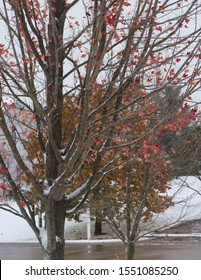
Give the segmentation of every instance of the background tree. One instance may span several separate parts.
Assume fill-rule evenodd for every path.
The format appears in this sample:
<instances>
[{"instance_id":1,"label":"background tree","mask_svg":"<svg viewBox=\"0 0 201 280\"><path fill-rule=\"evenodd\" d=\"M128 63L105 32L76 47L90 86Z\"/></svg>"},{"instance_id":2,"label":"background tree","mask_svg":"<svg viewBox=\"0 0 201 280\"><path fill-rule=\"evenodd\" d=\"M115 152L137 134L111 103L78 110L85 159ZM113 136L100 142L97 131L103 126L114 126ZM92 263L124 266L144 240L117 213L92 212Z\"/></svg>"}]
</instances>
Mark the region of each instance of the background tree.
<instances>
[{"instance_id":1,"label":"background tree","mask_svg":"<svg viewBox=\"0 0 201 280\"><path fill-rule=\"evenodd\" d=\"M200 162L201 156L200 135L200 126L195 121L194 125L192 124L191 126L185 127L178 134L174 139L173 147L175 151L175 154L171 157L173 158L174 170L175 176L199 176L201 167L200 168L201 160Z\"/></svg>"},{"instance_id":2,"label":"background tree","mask_svg":"<svg viewBox=\"0 0 201 280\"><path fill-rule=\"evenodd\" d=\"M127 124L141 115L141 105L151 99L145 97L160 94L168 84L182 85L184 96L188 96L198 90L200 86L199 76L200 72L200 28L197 20L201 8L198 0L180 2L167 0L162 3L156 0L131 2L122 0L99 1L31 0L2 0L0 10L1 27L7 29L0 43L0 118L1 134L8 152L5 157L5 147L1 147L0 160L2 175L7 191L11 192L19 207L18 214L26 220L36 234L44 253L44 258L53 259L64 259L64 227L66 212L72 213L80 209L92 191L96 189L107 175L122 166L129 166L131 159L128 153L121 157L123 150L138 144L145 136L145 134L134 140L119 136L130 128ZM46 219L46 239L35 222L34 211L29 199L24 195L11 167L8 163L8 157L25 181L30 181L31 192L39 198L44 208ZM40 154L34 148L32 156L26 143L30 133L36 138L36 142L40 149ZM23 106L28 118L21 118L19 110ZM36 160L41 166L41 172L37 173ZM158 129L159 124L149 128L150 132ZM6 109L9 102L14 114ZM79 16L75 16L76 9L80 11ZM143 91L139 88L143 84ZM15 102L21 105L16 107Z\"/></svg>"},{"instance_id":3,"label":"background tree","mask_svg":"<svg viewBox=\"0 0 201 280\"><path fill-rule=\"evenodd\" d=\"M175 125L175 129L168 131L164 131L159 135L160 141L159 141L165 150L170 156L174 169L174 176L179 176L198 175L200 167L199 164L200 155L199 134L199 119L200 113L198 110L197 102L193 101L191 97L184 99L181 94L181 88L168 85L164 92L156 102L159 104L160 112L157 116L157 118L167 117L169 123L174 122L175 116L180 121Z\"/></svg>"}]
</instances>

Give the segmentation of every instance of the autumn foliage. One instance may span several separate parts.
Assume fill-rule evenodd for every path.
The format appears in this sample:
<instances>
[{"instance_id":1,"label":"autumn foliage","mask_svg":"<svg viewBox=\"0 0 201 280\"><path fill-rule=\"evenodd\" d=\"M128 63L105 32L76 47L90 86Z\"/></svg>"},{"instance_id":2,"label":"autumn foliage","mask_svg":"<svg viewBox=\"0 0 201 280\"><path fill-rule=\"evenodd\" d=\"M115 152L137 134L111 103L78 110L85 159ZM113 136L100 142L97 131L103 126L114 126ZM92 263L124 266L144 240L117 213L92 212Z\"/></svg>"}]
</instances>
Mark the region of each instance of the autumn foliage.
<instances>
[{"instance_id":1,"label":"autumn foliage","mask_svg":"<svg viewBox=\"0 0 201 280\"><path fill-rule=\"evenodd\" d=\"M139 213L138 199L146 188L143 207L153 212L163 211L171 164L160 142L161 136L171 131L177 132L198 115L194 107L189 109L188 98L200 89L200 28L197 23L200 12L199 0L187 1L153 1L95 0L91 1L69 0L2 0L0 7L0 16L3 34L0 43L0 122L1 130L0 161L1 179L10 193L19 206L18 215L24 218L34 231L41 245L45 257L52 259L62 259L64 255L64 226L66 215L74 213L83 208L89 197L103 187L104 198L107 202L109 197L114 195L114 204L118 202L115 197L120 197L122 206L127 193L126 186L133 193L130 211ZM34 215L41 206L45 214L47 235L47 244L43 243ZM0 204L4 210L13 211L8 205ZM143 218L148 220L152 215L147 213ZM178 96L178 92L182 93L179 99L172 96ZM171 97L165 96L168 91Z\"/></svg>"}]
</instances>

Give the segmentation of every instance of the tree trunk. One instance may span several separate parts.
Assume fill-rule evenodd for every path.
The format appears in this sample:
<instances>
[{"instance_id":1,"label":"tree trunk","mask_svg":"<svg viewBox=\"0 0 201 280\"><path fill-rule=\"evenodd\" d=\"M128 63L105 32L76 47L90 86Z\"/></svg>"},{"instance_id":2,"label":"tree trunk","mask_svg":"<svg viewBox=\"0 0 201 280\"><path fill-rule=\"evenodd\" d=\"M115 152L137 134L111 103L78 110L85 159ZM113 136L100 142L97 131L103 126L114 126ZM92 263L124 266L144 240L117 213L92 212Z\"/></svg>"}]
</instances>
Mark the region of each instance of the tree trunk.
<instances>
[{"instance_id":1,"label":"tree trunk","mask_svg":"<svg viewBox=\"0 0 201 280\"><path fill-rule=\"evenodd\" d=\"M126 244L126 259L129 260L133 260L135 252L135 243L130 241Z\"/></svg>"},{"instance_id":2,"label":"tree trunk","mask_svg":"<svg viewBox=\"0 0 201 280\"><path fill-rule=\"evenodd\" d=\"M95 224L95 228L94 235L102 235L103 234L102 229L102 220L98 217L96 216Z\"/></svg>"},{"instance_id":3,"label":"tree trunk","mask_svg":"<svg viewBox=\"0 0 201 280\"><path fill-rule=\"evenodd\" d=\"M52 199L48 198L46 200L46 215L47 237L47 244L43 244L43 247L44 259L55 260L63 260L64 258L64 253L65 241L64 236L65 216L66 208L64 199L61 201L53 201Z\"/></svg>"}]
</instances>

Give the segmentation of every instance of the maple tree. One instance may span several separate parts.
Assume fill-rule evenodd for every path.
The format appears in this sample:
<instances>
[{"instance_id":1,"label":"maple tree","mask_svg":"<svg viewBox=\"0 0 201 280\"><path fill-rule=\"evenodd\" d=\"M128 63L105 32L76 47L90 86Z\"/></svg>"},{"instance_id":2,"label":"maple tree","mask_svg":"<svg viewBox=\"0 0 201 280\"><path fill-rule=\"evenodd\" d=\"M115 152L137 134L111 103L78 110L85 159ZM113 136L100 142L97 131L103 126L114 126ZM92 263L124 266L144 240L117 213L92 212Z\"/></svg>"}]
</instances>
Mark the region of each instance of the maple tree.
<instances>
[{"instance_id":1,"label":"maple tree","mask_svg":"<svg viewBox=\"0 0 201 280\"><path fill-rule=\"evenodd\" d=\"M169 150L169 154L165 151L165 147L161 144L161 130L163 130L163 135L173 132L178 134L188 124L195 119L195 114L189 114L189 107L184 103L179 102L174 110L171 107L172 113L168 114L168 118L161 124L157 123L161 117L169 108L169 103L164 98L164 105L160 104L162 108L162 113L156 104L155 99L153 103L152 96L148 100L144 100L140 106L141 110L140 115L133 120L127 120L126 125L120 127L116 126L119 133L124 129L123 136L125 145L128 140L134 142L134 145L125 146L117 157L116 167L106 176L98 190L96 189L92 194L90 200L91 214L95 213L96 217L105 222L113 229L116 234L126 245L126 259L133 259L136 241L142 236L151 231L149 227L147 230L145 225L147 221L151 221L154 215L163 212L169 207L174 205L172 197L167 194L170 188L169 183L172 179L174 173L171 155L175 155L175 150L173 148ZM157 130L149 131L152 126L158 124ZM129 159L129 163L125 164L125 159ZM143 136L143 138L139 140Z\"/></svg>"},{"instance_id":2,"label":"maple tree","mask_svg":"<svg viewBox=\"0 0 201 280\"><path fill-rule=\"evenodd\" d=\"M200 28L197 21L201 8L197 0L189 1L155 0L147 1L101 0L87 1L71 0L2 0L0 8L0 21L5 30L0 43L0 121L2 141L0 153L0 161L2 182L1 189L12 194L19 207L19 212L12 209L2 200L0 207L24 218L34 231L41 245L45 259L64 259L64 225L66 215L74 213L83 206L92 191L99 187L104 180L114 180L109 176L124 167L130 173L129 165L136 159L139 146L143 144L144 160L149 160L160 148L149 139L148 144L146 139L156 132L153 137L170 130L177 130L183 123L182 118L168 121L168 115L171 111L161 119L153 120L153 116L158 116L159 106L155 100L169 84L182 86L183 99L200 89ZM33 204L40 200L46 219L46 242L35 220ZM144 119L150 123L149 115L152 119L153 125L149 125L141 134L132 136L132 125L142 124ZM23 192L23 186L30 185L28 194ZM146 168L146 164L143 163L138 169ZM121 179L126 182L128 175ZM75 10L81 11L76 15ZM151 193L149 197L151 204Z\"/></svg>"}]
</instances>

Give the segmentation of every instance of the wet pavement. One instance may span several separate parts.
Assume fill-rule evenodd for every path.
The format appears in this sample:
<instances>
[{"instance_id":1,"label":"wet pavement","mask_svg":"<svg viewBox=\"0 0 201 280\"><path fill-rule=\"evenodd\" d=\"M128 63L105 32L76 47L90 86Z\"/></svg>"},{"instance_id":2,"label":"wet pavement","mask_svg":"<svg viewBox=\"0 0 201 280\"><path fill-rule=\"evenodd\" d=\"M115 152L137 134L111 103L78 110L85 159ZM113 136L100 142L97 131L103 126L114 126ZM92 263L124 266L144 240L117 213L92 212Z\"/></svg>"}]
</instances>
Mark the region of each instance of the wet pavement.
<instances>
[{"instance_id":1,"label":"wet pavement","mask_svg":"<svg viewBox=\"0 0 201 280\"><path fill-rule=\"evenodd\" d=\"M201 260L201 240L193 240L190 239L186 240L173 241L159 240L154 240L143 242L138 242L136 249L135 259L140 260ZM91 243L84 243L80 244L66 244L65 249L65 260L106 260L125 259L124 246L122 243L105 243L101 244ZM38 260L42 259L42 255L41 250L39 245L35 243L0 243L0 260Z\"/></svg>"}]
</instances>

